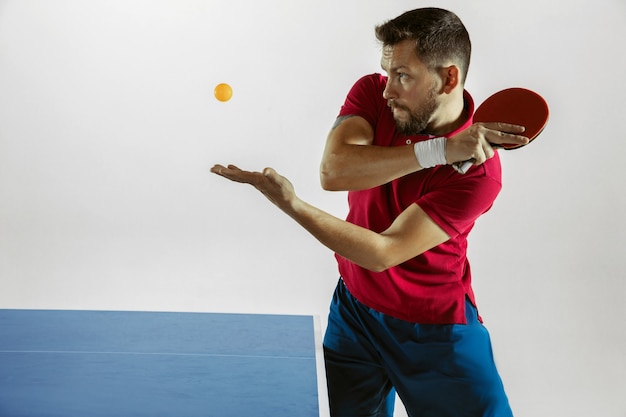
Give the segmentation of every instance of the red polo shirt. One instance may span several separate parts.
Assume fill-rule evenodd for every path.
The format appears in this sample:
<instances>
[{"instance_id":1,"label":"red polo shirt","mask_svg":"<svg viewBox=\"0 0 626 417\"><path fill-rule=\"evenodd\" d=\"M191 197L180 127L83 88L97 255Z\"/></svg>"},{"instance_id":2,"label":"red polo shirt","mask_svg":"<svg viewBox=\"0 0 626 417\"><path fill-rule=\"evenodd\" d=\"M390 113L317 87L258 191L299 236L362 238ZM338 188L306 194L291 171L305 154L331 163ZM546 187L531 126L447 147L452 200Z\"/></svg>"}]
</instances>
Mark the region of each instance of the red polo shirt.
<instances>
[{"instance_id":1,"label":"red polo shirt","mask_svg":"<svg viewBox=\"0 0 626 417\"><path fill-rule=\"evenodd\" d=\"M466 256L467 238L477 218L491 207L501 188L501 168L498 153L481 166L473 167L464 175L459 174L450 166L440 166L419 171L375 188L348 192L349 213L346 220L376 232L381 232L388 228L397 216L413 203L417 203L451 238L446 242L410 260L381 272L371 272L336 254L340 273L349 291L362 303L378 311L403 320L425 324L442 324L465 323L465 297L475 304L474 294L471 285L471 270ZM402 146L428 139L433 136L403 136L397 132L392 113L382 95L388 78L377 73L362 78L351 88L339 116L357 115L366 119L374 129L374 146ZM465 91L464 96L467 114L472 115L475 108L471 96ZM471 116L460 129L445 136L451 136L472 124Z\"/></svg>"}]
</instances>

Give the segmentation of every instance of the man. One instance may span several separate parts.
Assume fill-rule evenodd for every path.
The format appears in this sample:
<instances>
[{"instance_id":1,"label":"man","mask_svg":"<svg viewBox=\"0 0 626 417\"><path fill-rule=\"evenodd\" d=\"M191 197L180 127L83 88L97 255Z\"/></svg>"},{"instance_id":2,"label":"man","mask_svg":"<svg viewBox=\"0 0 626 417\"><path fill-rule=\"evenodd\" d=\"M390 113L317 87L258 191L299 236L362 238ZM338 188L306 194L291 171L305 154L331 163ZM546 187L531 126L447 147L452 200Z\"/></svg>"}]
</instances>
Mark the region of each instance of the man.
<instances>
[{"instance_id":1,"label":"man","mask_svg":"<svg viewBox=\"0 0 626 417\"><path fill-rule=\"evenodd\" d=\"M387 76L374 74L363 77L352 88L327 139L321 167L321 183L326 190L348 190L349 213L345 222L299 199L289 181L268 167L262 173L244 171L234 166L213 166L212 172L237 182L250 183L336 254L341 277L332 300L324 345L331 412L332 416L392 416L394 392L399 394L410 416L491 416L504 417L512 414L492 357L490 340L476 309L469 264L466 257L467 237L477 218L489 209L501 188L500 160L490 144L506 143L524 144L523 127L500 123L472 124L473 100L463 88L469 64L471 46L468 33L458 17L445 9L427 8L410 11L376 28L376 33L383 46L381 65ZM451 164L473 159L475 165L463 176Z\"/></svg>"}]
</instances>

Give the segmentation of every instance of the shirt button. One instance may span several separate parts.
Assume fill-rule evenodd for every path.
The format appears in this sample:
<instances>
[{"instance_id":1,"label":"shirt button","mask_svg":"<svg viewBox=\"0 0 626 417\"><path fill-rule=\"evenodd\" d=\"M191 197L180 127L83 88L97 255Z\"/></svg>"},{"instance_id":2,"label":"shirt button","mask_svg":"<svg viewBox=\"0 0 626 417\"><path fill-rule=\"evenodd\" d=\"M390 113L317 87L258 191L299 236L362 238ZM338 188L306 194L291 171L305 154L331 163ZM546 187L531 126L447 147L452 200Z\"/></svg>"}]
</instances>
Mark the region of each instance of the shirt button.
<instances>
[{"instance_id":1,"label":"shirt button","mask_svg":"<svg viewBox=\"0 0 626 417\"><path fill-rule=\"evenodd\" d=\"M411 144L411 140L409 139L407 139L406 142L407 146L409 144Z\"/></svg>"}]
</instances>

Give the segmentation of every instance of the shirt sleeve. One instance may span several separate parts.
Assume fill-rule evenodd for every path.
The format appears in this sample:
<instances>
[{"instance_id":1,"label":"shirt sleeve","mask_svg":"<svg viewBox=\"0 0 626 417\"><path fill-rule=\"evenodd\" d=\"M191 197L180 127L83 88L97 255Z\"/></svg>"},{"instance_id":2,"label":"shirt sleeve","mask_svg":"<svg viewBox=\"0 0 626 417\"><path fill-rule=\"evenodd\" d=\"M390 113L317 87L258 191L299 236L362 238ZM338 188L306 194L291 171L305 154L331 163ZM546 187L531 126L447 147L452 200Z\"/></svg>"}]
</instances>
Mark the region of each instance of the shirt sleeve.
<instances>
[{"instance_id":1,"label":"shirt sleeve","mask_svg":"<svg viewBox=\"0 0 626 417\"><path fill-rule=\"evenodd\" d=\"M489 210L493 204L502 187L501 180L501 171L499 158L497 154L483 165L474 168L464 176L459 175L448 177L448 180L421 196L416 202L452 239L459 235L469 233L477 218Z\"/></svg>"},{"instance_id":2,"label":"shirt sleeve","mask_svg":"<svg viewBox=\"0 0 626 417\"><path fill-rule=\"evenodd\" d=\"M339 116L355 115L362 117L369 122L372 127L376 127L377 122L380 111L381 103L383 103L382 96L385 85L385 77L380 74L372 74L360 78L353 86L349 92L344 103L341 108Z\"/></svg>"}]
</instances>

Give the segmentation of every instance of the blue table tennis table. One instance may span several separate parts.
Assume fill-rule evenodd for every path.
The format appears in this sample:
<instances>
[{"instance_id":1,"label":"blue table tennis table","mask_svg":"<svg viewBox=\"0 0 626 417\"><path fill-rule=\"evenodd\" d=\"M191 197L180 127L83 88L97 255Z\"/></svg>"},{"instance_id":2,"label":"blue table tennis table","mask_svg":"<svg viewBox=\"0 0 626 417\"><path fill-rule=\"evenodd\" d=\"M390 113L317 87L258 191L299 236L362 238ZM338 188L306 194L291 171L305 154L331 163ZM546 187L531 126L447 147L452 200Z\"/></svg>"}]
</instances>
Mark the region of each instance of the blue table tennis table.
<instances>
[{"instance_id":1,"label":"blue table tennis table","mask_svg":"<svg viewBox=\"0 0 626 417\"><path fill-rule=\"evenodd\" d=\"M315 316L287 315L53 310L16 310L0 309L0 417L253 417L329 417L324 371L319 319Z\"/></svg>"}]
</instances>

